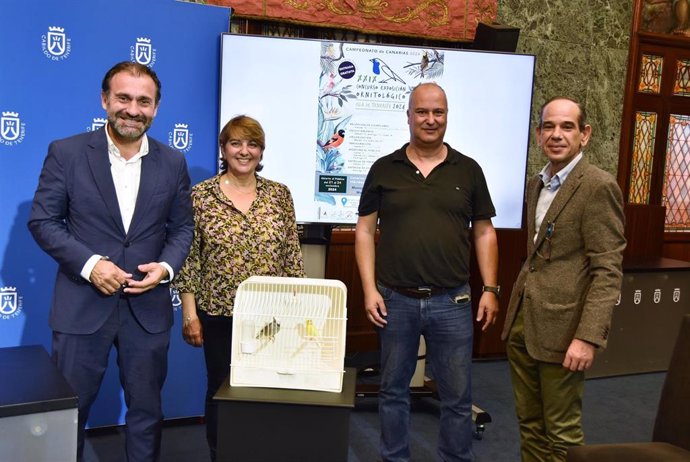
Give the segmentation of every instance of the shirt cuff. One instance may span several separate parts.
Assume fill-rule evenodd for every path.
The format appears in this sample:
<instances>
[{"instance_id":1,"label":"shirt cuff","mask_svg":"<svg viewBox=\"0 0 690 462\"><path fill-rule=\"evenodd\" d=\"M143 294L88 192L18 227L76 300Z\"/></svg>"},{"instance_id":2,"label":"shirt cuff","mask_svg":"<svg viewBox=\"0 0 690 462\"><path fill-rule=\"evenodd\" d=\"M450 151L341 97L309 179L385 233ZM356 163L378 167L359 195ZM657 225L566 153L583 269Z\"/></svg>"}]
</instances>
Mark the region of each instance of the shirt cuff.
<instances>
[{"instance_id":1,"label":"shirt cuff","mask_svg":"<svg viewBox=\"0 0 690 462\"><path fill-rule=\"evenodd\" d=\"M96 264L103 256L95 254L90 257L84 265L80 273L81 276L86 280L90 282L90 276L92 271Z\"/></svg>"},{"instance_id":2,"label":"shirt cuff","mask_svg":"<svg viewBox=\"0 0 690 462\"><path fill-rule=\"evenodd\" d=\"M172 268L168 263L164 262L158 262L167 270L169 277L160 281L162 283L167 283L171 282L174 278L174 272Z\"/></svg>"}]
</instances>

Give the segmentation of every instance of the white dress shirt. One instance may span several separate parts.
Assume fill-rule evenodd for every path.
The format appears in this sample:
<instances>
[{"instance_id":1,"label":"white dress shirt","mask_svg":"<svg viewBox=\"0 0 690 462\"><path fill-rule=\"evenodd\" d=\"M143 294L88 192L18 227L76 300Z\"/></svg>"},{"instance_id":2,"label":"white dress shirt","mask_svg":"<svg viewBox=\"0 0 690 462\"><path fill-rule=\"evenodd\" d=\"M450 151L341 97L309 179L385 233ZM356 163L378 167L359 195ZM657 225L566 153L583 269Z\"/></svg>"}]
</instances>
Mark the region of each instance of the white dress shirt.
<instances>
[{"instance_id":1,"label":"white dress shirt","mask_svg":"<svg viewBox=\"0 0 690 462\"><path fill-rule=\"evenodd\" d=\"M539 175L543 183L543 187L540 191L539 197L537 202L535 218L535 233L533 239L535 243L544 217L550 206L557 194L560 187L565 181L567 177L583 156L582 150L568 165L551 177L550 170L551 164L549 163L542 169Z\"/></svg>"}]
</instances>

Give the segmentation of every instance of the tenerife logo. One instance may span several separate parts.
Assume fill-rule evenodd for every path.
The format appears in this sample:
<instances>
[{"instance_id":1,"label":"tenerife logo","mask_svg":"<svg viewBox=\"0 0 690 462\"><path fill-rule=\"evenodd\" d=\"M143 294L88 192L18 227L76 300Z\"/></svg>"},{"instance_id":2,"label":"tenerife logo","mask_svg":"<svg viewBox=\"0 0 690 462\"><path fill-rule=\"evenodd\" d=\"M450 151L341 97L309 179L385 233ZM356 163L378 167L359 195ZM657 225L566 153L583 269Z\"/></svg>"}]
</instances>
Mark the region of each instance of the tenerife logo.
<instances>
[{"instance_id":1,"label":"tenerife logo","mask_svg":"<svg viewBox=\"0 0 690 462\"><path fill-rule=\"evenodd\" d=\"M0 287L0 320L7 320L18 316L21 312L23 300L21 296L19 296L15 287Z\"/></svg>"},{"instance_id":2,"label":"tenerife logo","mask_svg":"<svg viewBox=\"0 0 690 462\"><path fill-rule=\"evenodd\" d=\"M188 124L180 123L176 123L173 131L168 133L168 142L169 146L174 148L184 153L186 153L190 151L192 147L193 137L188 128Z\"/></svg>"},{"instance_id":3,"label":"tenerife logo","mask_svg":"<svg viewBox=\"0 0 690 462\"><path fill-rule=\"evenodd\" d=\"M108 119L104 118L94 118L90 126L86 128L86 130L91 132L99 129L105 125Z\"/></svg>"},{"instance_id":4,"label":"tenerife logo","mask_svg":"<svg viewBox=\"0 0 690 462\"><path fill-rule=\"evenodd\" d=\"M153 48L151 44L151 39L144 37L138 37L135 45L130 47L130 56L132 60L140 64L151 67L155 64L156 58L156 49Z\"/></svg>"},{"instance_id":5,"label":"tenerife logo","mask_svg":"<svg viewBox=\"0 0 690 462\"><path fill-rule=\"evenodd\" d=\"M25 136L25 124L20 120L19 113L15 112L4 112L3 110L0 120L0 144L9 145L9 146L16 145L22 142Z\"/></svg>"},{"instance_id":6,"label":"tenerife logo","mask_svg":"<svg viewBox=\"0 0 690 462\"><path fill-rule=\"evenodd\" d=\"M49 59L56 61L67 59L69 57L71 50L71 40L66 36L64 28L53 26L49 26L47 35L42 35L41 38L43 53Z\"/></svg>"},{"instance_id":7,"label":"tenerife logo","mask_svg":"<svg viewBox=\"0 0 690 462\"><path fill-rule=\"evenodd\" d=\"M175 312L176 311L181 307L181 300L180 295L178 290L173 288L170 288L170 291L171 301Z\"/></svg>"}]
</instances>

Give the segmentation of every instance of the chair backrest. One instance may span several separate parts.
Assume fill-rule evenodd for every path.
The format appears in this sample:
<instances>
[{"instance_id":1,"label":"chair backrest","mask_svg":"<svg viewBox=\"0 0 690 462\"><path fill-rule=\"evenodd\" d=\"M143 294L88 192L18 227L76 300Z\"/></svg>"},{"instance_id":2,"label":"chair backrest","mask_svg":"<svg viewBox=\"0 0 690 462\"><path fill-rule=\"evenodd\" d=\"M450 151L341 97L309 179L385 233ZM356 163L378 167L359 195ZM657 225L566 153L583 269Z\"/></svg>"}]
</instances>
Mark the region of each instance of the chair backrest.
<instances>
[{"instance_id":1,"label":"chair backrest","mask_svg":"<svg viewBox=\"0 0 690 462\"><path fill-rule=\"evenodd\" d=\"M652 440L659 442L666 442L690 450L690 314L685 314L682 319L681 325L661 394Z\"/></svg>"}]
</instances>

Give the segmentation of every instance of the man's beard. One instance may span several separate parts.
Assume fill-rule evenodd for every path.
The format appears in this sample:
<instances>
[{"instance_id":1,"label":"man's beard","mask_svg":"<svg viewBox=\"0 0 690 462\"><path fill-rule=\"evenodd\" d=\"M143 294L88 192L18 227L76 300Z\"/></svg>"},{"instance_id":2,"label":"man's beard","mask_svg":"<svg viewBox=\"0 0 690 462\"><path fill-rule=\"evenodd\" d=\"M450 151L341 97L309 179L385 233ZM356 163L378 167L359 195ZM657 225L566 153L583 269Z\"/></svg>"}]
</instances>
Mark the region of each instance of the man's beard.
<instances>
[{"instance_id":1,"label":"man's beard","mask_svg":"<svg viewBox=\"0 0 690 462\"><path fill-rule=\"evenodd\" d=\"M131 141L139 140L150 127L153 119L148 119L144 116L129 117L122 110L112 115L108 114L108 122L114 133L119 137ZM131 127L127 127L124 123L125 120L137 121L144 124L137 128Z\"/></svg>"}]
</instances>

